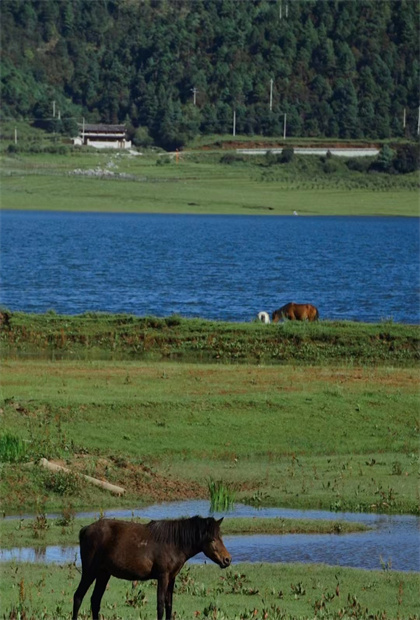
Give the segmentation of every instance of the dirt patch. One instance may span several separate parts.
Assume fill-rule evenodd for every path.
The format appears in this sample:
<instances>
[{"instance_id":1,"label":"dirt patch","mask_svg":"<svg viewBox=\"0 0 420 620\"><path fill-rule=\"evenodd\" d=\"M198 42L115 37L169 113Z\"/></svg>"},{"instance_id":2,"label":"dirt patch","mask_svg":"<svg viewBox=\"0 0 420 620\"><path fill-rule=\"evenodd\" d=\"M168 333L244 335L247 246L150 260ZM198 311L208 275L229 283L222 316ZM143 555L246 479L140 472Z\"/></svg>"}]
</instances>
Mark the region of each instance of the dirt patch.
<instances>
[{"instance_id":1,"label":"dirt patch","mask_svg":"<svg viewBox=\"0 0 420 620\"><path fill-rule=\"evenodd\" d=\"M93 461L91 456L79 455L69 464L64 461L57 460L53 462L68 468L74 472L91 476L123 487L128 495L134 495L142 499L155 502L172 501L188 499L201 498L206 496L206 489L197 483L174 478L166 476L143 464L139 465L117 459L98 458ZM87 468L87 459L91 461Z\"/></svg>"},{"instance_id":2,"label":"dirt patch","mask_svg":"<svg viewBox=\"0 0 420 620\"><path fill-rule=\"evenodd\" d=\"M151 499L156 502L201 498L206 496L206 491L202 486L192 481L185 481L168 477L154 472L147 468L140 466L129 465L125 470L124 481L128 492L143 498Z\"/></svg>"}]
</instances>

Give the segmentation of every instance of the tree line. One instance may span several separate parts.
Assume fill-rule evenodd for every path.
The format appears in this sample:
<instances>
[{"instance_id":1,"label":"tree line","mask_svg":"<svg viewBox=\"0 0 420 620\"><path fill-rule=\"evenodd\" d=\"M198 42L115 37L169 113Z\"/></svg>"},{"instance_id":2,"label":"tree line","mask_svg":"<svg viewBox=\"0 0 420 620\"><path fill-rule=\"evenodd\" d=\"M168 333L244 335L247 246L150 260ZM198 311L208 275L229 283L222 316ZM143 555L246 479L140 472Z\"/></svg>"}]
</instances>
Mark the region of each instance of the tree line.
<instances>
[{"instance_id":1,"label":"tree line","mask_svg":"<svg viewBox=\"0 0 420 620\"><path fill-rule=\"evenodd\" d=\"M171 149L198 135L232 133L234 111L237 134L282 136L285 128L288 136L352 139L380 139L417 136L420 93L419 88L419 2L411 0L223 0L1 0L2 118L29 118L44 127L69 133L75 130L74 121L84 117L87 122L126 123L138 145L153 141ZM58 114L53 116L53 100Z\"/></svg>"}]
</instances>

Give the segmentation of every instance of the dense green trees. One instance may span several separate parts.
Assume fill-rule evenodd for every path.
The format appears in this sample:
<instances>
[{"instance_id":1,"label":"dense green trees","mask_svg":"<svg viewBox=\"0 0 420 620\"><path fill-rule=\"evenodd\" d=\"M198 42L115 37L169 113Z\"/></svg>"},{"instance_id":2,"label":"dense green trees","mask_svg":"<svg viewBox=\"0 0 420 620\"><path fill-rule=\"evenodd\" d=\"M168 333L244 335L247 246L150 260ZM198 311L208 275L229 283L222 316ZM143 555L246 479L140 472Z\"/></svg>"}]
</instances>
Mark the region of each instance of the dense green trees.
<instances>
[{"instance_id":1,"label":"dense green trees","mask_svg":"<svg viewBox=\"0 0 420 620\"><path fill-rule=\"evenodd\" d=\"M419 4L413 0L151 0L71 0L64 2L49 0L2 0L2 116L36 118L45 123L52 114L52 100L56 101L62 117L111 122L126 122L134 129L143 126L154 139L171 148L198 133L230 133L235 109L237 133L282 135L285 113L288 135L352 138L381 138L416 135L419 98ZM272 104L270 110L270 83L273 79Z\"/></svg>"}]
</instances>

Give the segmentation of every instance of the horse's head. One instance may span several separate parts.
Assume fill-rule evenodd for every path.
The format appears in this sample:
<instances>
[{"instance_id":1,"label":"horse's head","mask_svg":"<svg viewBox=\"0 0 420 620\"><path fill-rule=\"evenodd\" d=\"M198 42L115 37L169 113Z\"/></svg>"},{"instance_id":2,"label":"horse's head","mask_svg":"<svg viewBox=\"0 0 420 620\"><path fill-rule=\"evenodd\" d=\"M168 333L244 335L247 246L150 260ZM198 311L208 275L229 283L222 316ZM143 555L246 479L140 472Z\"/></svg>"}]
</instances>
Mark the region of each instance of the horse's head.
<instances>
[{"instance_id":1,"label":"horse's head","mask_svg":"<svg viewBox=\"0 0 420 620\"><path fill-rule=\"evenodd\" d=\"M207 520L208 525L202 549L205 555L208 557L222 568L227 568L231 563L232 559L224 544L220 534L220 526L223 520L223 518L217 521L210 517Z\"/></svg>"},{"instance_id":2,"label":"horse's head","mask_svg":"<svg viewBox=\"0 0 420 620\"><path fill-rule=\"evenodd\" d=\"M257 316L259 321L260 321L265 324L269 324L270 322L270 318L268 313L264 311L260 311Z\"/></svg>"}]
</instances>

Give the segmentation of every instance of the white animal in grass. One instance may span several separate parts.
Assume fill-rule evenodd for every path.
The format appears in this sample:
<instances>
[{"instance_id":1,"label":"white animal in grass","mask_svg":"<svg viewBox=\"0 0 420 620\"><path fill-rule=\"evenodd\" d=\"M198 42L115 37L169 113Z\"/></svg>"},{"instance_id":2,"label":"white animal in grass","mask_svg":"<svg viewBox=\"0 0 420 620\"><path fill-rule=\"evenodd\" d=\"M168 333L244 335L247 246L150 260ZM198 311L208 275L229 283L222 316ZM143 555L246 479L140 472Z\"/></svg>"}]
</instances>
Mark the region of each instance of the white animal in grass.
<instances>
[{"instance_id":1,"label":"white animal in grass","mask_svg":"<svg viewBox=\"0 0 420 620\"><path fill-rule=\"evenodd\" d=\"M259 321L260 321L265 324L269 324L270 322L270 317L268 313L264 311L260 311L257 316Z\"/></svg>"}]
</instances>

